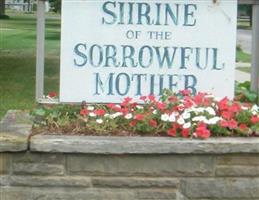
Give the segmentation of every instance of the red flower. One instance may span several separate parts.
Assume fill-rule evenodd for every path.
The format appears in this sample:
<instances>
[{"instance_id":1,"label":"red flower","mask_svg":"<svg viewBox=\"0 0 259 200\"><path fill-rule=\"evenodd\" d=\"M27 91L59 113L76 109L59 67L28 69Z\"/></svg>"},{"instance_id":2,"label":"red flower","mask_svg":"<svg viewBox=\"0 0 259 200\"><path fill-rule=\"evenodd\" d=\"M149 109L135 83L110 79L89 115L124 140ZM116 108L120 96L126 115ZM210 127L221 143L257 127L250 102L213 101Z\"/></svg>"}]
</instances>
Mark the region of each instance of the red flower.
<instances>
[{"instance_id":1,"label":"red flower","mask_svg":"<svg viewBox=\"0 0 259 200\"><path fill-rule=\"evenodd\" d=\"M138 121L142 121L143 120L145 116L142 114L137 114L134 119L136 119Z\"/></svg>"},{"instance_id":2,"label":"red flower","mask_svg":"<svg viewBox=\"0 0 259 200\"><path fill-rule=\"evenodd\" d=\"M223 98L220 102L219 100L218 105L220 110L227 110L229 107L228 103L229 101L227 97Z\"/></svg>"},{"instance_id":3,"label":"red flower","mask_svg":"<svg viewBox=\"0 0 259 200\"><path fill-rule=\"evenodd\" d=\"M55 92L49 92L48 95L50 98L53 98L57 96L57 93Z\"/></svg>"},{"instance_id":4,"label":"red flower","mask_svg":"<svg viewBox=\"0 0 259 200\"><path fill-rule=\"evenodd\" d=\"M181 137L188 138L189 137L190 129L183 129L181 135L183 136Z\"/></svg>"},{"instance_id":5,"label":"red flower","mask_svg":"<svg viewBox=\"0 0 259 200\"><path fill-rule=\"evenodd\" d=\"M255 124L259 123L259 116L255 115L251 117L251 121L254 125Z\"/></svg>"},{"instance_id":6,"label":"red flower","mask_svg":"<svg viewBox=\"0 0 259 200\"><path fill-rule=\"evenodd\" d=\"M224 120L221 120L220 122L220 126L224 128L227 128L228 126L228 122Z\"/></svg>"},{"instance_id":7,"label":"red flower","mask_svg":"<svg viewBox=\"0 0 259 200\"><path fill-rule=\"evenodd\" d=\"M223 118L228 119L232 118L233 117L233 113L228 111L223 111L221 115Z\"/></svg>"},{"instance_id":8,"label":"red flower","mask_svg":"<svg viewBox=\"0 0 259 200\"><path fill-rule=\"evenodd\" d=\"M114 109L115 105L114 103L110 103L106 105L108 106L107 107L111 109Z\"/></svg>"},{"instance_id":9,"label":"red flower","mask_svg":"<svg viewBox=\"0 0 259 200\"><path fill-rule=\"evenodd\" d=\"M185 89L186 90L181 90L179 93L184 96L188 96L191 95L191 90Z\"/></svg>"},{"instance_id":10,"label":"red flower","mask_svg":"<svg viewBox=\"0 0 259 200\"><path fill-rule=\"evenodd\" d=\"M238 124L234 119L230 120L228 123L228 127L232 129L233 129L237 128Z\"/></svg>"},{"instance_id":11,"label":"red flower","mask_svg":"<svg viewBox=\"0 0 259 200\"><path fill-rule=\"evenodd\" d=\"M142 96L141 95L140 100L145 101L146 101L147 97L148 96Z\"/></svg>"},{"instance_id":12,"label":"red flower","mask_svg":"<svg viewBox=\"0 0 259 200\"><path fill-rule=\"evenodd\" d=\"M177 102L178 100L179 99L175 96L171 96L167 99L171 102Z\"/></svg>"},{"instance_id":13,"label":"red flower","mask_svg":"<svg viewBox=\"0 0 259 200\"><path fill-rule=\"evenodd\" d=\"M90 112L86 109L81 109L80 111L80 115L85 116Z\"/></svg>"},{"instance_id":14,"label":"red flower","mask_svg":"<svg viewBox=\"0 0 259 200\"><path fill-rule=\"evenodd\" d=\"M240 124L239 127L239 129L243 131L248 129L247 125L245 124Z\"/></svg>"},{"instance_id":15,"label":"red flower","mask_svg":"<svg viewBox=\"0 0 259 200\"><path fill-rule=\"evenodd\" d=\"M167 133L169 136L176 137L177 132L175 128L172 128L168 130Z\"/></svg>"},{"instance_id":16,"label":"red flower","mask_svg":"<svg viewBox=\"0 0 259 200\"><path fill-rule=\"evenodd\" d=\"M149 125L154 128L158 127L157 126L157 121L156 121L152 119L150 120L149 121Z\"/></svg>"},{"instance_id":17,"label":"red flower","mask_svg":"<svg viewBox=\"0 0 259 200\"><path fill-rule=\"evenodd\" d=\"M159 110L164 110L166 107L165 103L160 102L159 101L156 105Z\"/></svg>"},{"instance_id":18,"label":"red flower","mask_svg":"<svg viewBox=\"0 0 259 200\"><path fill-rule=\"evenodd\" d=\"M155 96L153 95L149 95L148 97L150 101L153 101L151 102L155 101Z\"/></svg>"},{"instance_id":19,"label":"red flower","mask_svg":"<svg viewBox=\"0 0 259 200\"><path fill-rule=\"evenodd\" d=\"M102 109L98 109L93 112L98 116L104 116L106 113L106 111Z\"/></svg>"},{"instance_id":20,"label":"red flower","mask_svg":"<svg viewBox=\"0 0 259 200\"><path fill-rule=\"evenodd\" d=\"M199 123L196 129L196 133L197 137L204 139L205 139L209 138L211 134L209 130L207 128L206 124L202 123Z\"/></svg>"},{"instance_id":21,"label":"red flower","mask_svg":"<svg viewBox=\"0 0 259 200\"><path fill-rule=\"evenodd\" d=\"M229 111L233 112L237 112L241 111L241 107L238 103L234 103L230 106Z\"/></svg>"},{"instance_id":22,"label":"red flower","mask_svg":"<svg viewBox=\"0 0 259 200\"><path fill-rule=\"evenodd\" d=\"M134 120L129 123L129 124L131 127L135 127L137 123L137 120Z\"/></svg>"},{"instance_id":23,"label":"red flower","mask_svg":"<svg viewBox=\"0 0 259 200\"><path fill-rule=\"evenodd\" d=\"M133 99L129 97L125 97L127 98L124 98L124 100L121 104L121 106L127 106Z\"/></svg>"}]
</instances>

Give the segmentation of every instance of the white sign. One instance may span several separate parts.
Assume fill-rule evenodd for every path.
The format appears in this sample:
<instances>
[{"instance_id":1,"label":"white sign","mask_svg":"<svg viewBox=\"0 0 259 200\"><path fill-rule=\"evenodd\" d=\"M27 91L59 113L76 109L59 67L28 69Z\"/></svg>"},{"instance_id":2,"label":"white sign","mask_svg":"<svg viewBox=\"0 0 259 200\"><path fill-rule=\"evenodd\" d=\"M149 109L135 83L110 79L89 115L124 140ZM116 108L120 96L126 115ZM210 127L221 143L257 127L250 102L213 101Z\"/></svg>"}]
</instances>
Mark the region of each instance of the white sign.
<instances>
[{"instance_id":1,"label":"white sign","mask_svg":"<svg viewBox=\"0 0 259 200\"><path fill-rule=\"evenodd\" d=\"M176 92L184 89L188 89L195 93L200 91L212 93L219 97L227 96L232 98L234 93L234 82L236 35L237 0L191 0L63 0L62 11L61 72L60 102L80 102L84 101L94 103L121 102L123 98L130 96L138 100L139 96L153 94L157 96L161 95L164 88L170 89Z\"/></svg>"}]
</instances>

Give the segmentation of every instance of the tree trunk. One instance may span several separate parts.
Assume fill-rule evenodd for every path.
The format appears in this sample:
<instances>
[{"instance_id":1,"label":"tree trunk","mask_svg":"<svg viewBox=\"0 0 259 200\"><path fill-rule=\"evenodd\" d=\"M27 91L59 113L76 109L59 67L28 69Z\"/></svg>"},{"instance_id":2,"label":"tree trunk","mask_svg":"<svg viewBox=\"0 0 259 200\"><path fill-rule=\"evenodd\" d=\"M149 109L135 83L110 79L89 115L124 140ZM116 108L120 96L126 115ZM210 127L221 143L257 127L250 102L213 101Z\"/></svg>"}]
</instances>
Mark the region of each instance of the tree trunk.
<instances>
[{"instance_id":1,"label":"tree trunk","mask_svg":"<svg viewBox=\"0 0 259 200\"><path fill-rule=\"evenodd\" d=\"M5 0L0 0L0 16L5 15Z\"/></svg>"},{"instance_id":2,"label":"tree trunk","mask_svg":"<svg viewBox=\"0 0 259 200\"><path fill-rule=\"evenodd\" d=\"M27 0L27 4L28 2L27 7L27 11L30 12L32 10L30 9L31 1L29 0Z\"/></svg>"}]
</instances>

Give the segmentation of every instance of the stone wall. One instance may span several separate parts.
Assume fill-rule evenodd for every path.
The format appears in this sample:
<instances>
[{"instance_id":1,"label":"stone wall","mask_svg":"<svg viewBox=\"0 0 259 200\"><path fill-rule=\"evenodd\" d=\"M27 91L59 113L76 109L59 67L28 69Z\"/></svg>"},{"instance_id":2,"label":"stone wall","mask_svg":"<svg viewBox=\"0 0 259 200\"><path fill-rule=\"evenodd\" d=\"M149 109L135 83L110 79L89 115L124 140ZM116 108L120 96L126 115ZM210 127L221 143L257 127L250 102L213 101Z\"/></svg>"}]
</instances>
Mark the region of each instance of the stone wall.
<instances>
[{"instance_id":1,"label":"stone wall","mask_svg":"<svg viewBox=\"0 0 259 200\"><path fill-rule=\"evenodd\" d=\"M10 111L0 125L0 200L124 200L225 200L259 200L259 138L221 138L205 140L189 140L171 138L139 137L100 137L58 136L43 135L29 137L30 129L28 115Z\"/></svg>"}]
</instances>

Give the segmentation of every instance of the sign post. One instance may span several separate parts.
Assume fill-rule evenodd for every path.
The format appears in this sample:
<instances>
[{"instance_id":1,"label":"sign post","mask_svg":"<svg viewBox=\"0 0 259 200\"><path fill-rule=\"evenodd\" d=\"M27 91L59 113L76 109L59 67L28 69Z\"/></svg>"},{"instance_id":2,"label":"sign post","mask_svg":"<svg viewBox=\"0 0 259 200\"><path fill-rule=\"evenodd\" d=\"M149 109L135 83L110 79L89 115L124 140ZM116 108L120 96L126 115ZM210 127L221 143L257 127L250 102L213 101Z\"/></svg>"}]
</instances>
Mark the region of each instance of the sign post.
<instances>
[{"instance_id":1,"label":"sign post","mask_svg":"<svg viewBox=\"0 0 259 200\"><path fill-rule=\"evenodd\" d=\"M252 37L252 62L251 79L251 90L255 91L259 96L259 1L257 1L253 6L253 18ZM258 98L258 102L259 104L259 100Z\"/></svg>"}]
</instances>

